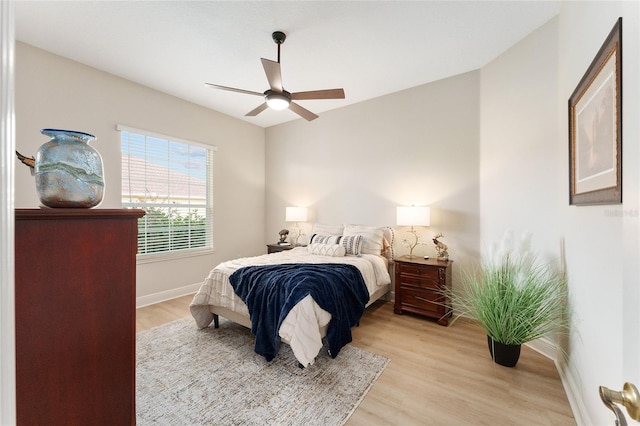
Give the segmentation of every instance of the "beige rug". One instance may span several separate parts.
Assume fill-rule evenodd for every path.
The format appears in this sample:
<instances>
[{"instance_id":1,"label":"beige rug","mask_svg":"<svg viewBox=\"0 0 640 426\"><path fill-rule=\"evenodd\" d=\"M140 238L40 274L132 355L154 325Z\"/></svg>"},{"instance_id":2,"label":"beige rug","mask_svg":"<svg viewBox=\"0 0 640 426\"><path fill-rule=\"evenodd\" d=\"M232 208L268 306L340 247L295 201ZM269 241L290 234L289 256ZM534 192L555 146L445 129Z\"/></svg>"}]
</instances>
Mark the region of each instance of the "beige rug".
<instances>
[{"instance_id":1,"label":"beige rug","mask_svg":"<svg viewBox=\"0 0 640 426\"><path fill-rule=\"evenodd\" d=\"M386 358L348 345L342 349L337 358L331 359L324 347L313 365L301 370L288 345L282 344L278 356L269 364L253 350L254 339L249 330L221 318L220 329L197 330L193 318L189 317L137 334L136 408L138 425L339 425L344 424L389 362Z\"/></svg>"}]
</instances>

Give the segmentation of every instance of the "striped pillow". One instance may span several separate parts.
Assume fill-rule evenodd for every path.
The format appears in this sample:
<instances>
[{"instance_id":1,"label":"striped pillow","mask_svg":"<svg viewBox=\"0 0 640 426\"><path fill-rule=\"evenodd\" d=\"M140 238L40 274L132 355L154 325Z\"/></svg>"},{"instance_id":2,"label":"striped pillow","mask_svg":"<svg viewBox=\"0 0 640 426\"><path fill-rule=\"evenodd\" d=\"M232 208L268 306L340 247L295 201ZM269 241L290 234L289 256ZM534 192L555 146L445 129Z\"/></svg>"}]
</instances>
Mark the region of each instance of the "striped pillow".
<instances>
[{"instance_id":1,"label":"striped pillow","mask_svg":"<svg viewBox=\"0 0 640 426\"><path fill-rule=\"evenodd\" d=\"M341 242L345 249L345 255L352 255L361 256L362 235L355 235L353 236L342 236Z\"/></svg>"},{"instance_id":2,"label":"striped pillow","mask_svg":"<svg viewBox=\"0 0 640 426\"><path fill-rule=\"evenodd\" d=\"M310 240L310 244L339 244L341 237L341 235L331 235L313 234Z\"/></svg>"}]
</instances>

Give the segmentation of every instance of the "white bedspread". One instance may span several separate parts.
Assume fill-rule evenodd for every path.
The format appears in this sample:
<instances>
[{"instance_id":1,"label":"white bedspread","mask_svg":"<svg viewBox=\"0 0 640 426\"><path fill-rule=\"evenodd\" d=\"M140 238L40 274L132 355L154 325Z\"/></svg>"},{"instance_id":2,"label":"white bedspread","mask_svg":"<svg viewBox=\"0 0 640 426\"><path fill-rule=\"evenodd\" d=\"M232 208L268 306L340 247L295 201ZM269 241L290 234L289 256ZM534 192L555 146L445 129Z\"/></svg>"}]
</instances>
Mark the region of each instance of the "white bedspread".
<instances>
[{"instance_id":1,"label":"white bedspread","mask_svg":"<svg viewBox=\"0 0 640 426\"><path fill-rule=\"evenodd\" d=\"M199 328L208 327L214 318L209 306L223 307L248 318L249 314L247 306L235 293L229 282L229 276L239 268L249 266L289 263L337 263L350 264L358 268L362 274L370 295L377 291L380 287L389 285L391 281L385 257L372 255L332 257L310 254L304 247L298 247L291 250L253 257L241 258L221 263L210 272L191 303L190 310ZM332 316L316 304L311 296L307 296L293 308L283 322L278 335L290 345L295 356L303 366L311 365L322 347L322 338Z\"/></svg>"}]
</instances>

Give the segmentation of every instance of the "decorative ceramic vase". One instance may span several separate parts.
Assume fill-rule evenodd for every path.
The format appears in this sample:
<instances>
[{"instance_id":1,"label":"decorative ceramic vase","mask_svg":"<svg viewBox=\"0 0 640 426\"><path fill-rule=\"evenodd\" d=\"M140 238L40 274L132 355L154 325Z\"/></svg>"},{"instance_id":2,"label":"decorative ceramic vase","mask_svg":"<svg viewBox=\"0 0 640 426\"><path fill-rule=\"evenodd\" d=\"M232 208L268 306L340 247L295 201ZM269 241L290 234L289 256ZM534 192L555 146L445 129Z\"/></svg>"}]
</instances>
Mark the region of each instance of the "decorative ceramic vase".
<instances>
[{"instance_id":1,"label":"decorative ceramic vase","mask_svg":"<svg viewBox=\"0 0 640 426\"><path fill-rule=\"evenodd\" d=\"M102 160L98 152L88 144L95 136L83 132L55 129L42 129L41 133L53 138L41 146L35 156L34 172L37 192L41 202L47 207L60 208L90 208L96 206L102 201L104 190L104 184Z\"/></svg>"},{"instance_id":2,"label":"decorative ceramic vase","mask_svg":"<svg viewBox=\"0 0 640 426\"><path fill-rule=\"evenodd\" d=\"M521 345L511 345L505 344L495 341L489 336L487 336L489 351L494 362L500 365L508 367L514 367L518 362L521 350Z\"/></svg>"}]
</instances>

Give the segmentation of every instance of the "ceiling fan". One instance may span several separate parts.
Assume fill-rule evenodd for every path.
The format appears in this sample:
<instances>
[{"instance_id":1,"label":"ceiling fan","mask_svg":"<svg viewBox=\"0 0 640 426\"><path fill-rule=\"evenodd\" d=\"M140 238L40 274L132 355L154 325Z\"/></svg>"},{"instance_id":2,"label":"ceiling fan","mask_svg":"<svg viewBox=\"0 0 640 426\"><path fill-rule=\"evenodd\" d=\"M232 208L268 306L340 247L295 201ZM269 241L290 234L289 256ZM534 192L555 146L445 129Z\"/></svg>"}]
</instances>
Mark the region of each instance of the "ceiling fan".
<instances>
[{"instance_id":1,"label":"ceiling fan","mask_svg":"<svg viewBox=\"0 0 640 426\"><path fill-rule=\"evenodd\" d=\"M264 97L265 102L246 114L246 116L255 116L269 107L275 110L283 110L288 108L295 113L309 121L316 119L319 116L292 101L297 100L330 99L344 99L345 96L343 88L298 92L290 93L283 88L281 75L280 60L280 47L284 42L286 38L286 34L280 31L276 31L272 33L273 40L277 45L277 52L278 58L277 62L262 58L261 60L270 88L263 93L208 83L204 83L212 88Z\"/></svg>"}]
</instances>

